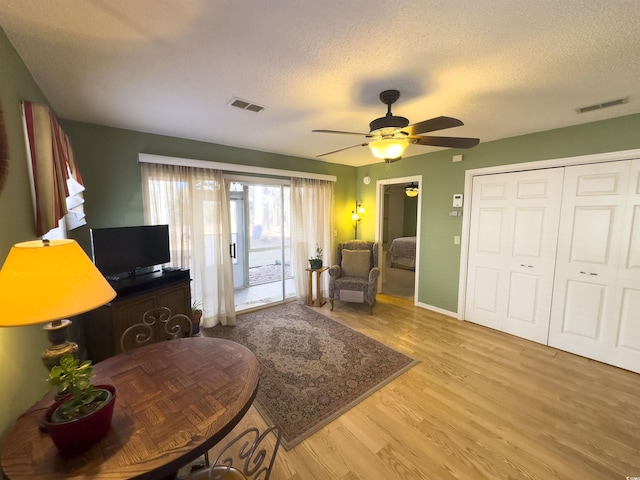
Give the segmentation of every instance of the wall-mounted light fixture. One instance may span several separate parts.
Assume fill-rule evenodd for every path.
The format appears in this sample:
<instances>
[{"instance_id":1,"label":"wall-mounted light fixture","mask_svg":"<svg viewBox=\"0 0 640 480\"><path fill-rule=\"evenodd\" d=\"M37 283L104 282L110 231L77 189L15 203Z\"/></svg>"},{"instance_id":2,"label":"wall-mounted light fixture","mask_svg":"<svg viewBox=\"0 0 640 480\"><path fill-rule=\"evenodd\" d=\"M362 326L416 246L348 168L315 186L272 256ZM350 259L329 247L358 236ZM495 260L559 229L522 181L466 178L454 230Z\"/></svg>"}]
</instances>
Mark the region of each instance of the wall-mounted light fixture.
<instances>
[{"instance_id":1,"label":"wall-mounted light fixture","mask_svg":"<svg viewBox=\"0 0 640 480\"><path fill-rule=\"evenodd\" d=\"M366 211L363 206L356 201L356 206L355 210L352 211L351 217L353 224L354 222L355 234L355 239L359 238L358 237L358 226L362 218L362 216L365 212Z\"/></svg>"},{"instance_id":2,"label":"wall-mounted light fixture","mask_svg":"<svg viewBox=\"0 0 640 480\"><path fill-rule=\"evenodd\" d=\"M413 182L411 184L406 187L405 188L405 194L409 197L415 197L419 194L419 190L418 185Z\"/></svg>"}]
</instances>

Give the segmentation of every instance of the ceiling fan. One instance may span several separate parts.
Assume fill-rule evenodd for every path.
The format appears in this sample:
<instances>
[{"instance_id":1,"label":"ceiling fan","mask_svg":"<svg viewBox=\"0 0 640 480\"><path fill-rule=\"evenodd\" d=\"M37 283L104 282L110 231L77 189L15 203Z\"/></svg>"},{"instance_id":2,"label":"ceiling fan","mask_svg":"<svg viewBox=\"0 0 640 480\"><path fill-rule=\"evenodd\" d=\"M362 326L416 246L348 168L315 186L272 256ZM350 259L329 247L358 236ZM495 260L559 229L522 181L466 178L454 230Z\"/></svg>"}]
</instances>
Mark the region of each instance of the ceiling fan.
<instances>
[{"instance_id":1,"label":"ceiling fan","mask_svg":"<svg viewBox=\"0 0 640 480\"><path fill-rule=\"evenodd\" d=\"M369 146L374 156L384 160L389 163L399 160L408 146L412 144L453 148L471 148L479 144L479 139L475 138L457 137L425 136L420 134L464 125L462 121L451 117L441 116L426 120L410 125L407 118L393 115L391 111L391 105L397 101L400 95L399 90L386 90L380 93L379 98L388 108L386 116L373 120L370 124L370 130L369 134L363 133L329 130L312 130L312 132L351 135L360 135L367 138L367 142L318 155L320 157L332 154L359 146Z\"/></svg>"}]
</instances>

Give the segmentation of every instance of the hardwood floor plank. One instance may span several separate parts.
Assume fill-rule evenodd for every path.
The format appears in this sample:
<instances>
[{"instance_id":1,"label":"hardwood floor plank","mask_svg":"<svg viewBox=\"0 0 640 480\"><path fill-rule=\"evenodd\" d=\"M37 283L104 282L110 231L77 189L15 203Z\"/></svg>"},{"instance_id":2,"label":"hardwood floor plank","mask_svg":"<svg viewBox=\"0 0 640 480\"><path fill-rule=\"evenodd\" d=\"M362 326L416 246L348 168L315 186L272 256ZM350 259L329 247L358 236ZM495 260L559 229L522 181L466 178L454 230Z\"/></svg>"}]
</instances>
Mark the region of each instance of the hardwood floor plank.
<instances>
[{"instance_id":1,"label":"hardwood floor plank","mask_svg":"<svg viewBox=\"0 0 640 480\"><path fill-rule=\"evenodd\" d=\"M289 451L280 448L272 480L327 479L361 480L416 479L438 480L517 479L555 480L614 479L640 475L640 375L417 307L404 300L379 294L372 316L363 305L337 302L333 312L326 306L319 312L417 359L419 363ZM237 428L251 424L266 425L253 407Z\"/></svg>"}]
</instances>

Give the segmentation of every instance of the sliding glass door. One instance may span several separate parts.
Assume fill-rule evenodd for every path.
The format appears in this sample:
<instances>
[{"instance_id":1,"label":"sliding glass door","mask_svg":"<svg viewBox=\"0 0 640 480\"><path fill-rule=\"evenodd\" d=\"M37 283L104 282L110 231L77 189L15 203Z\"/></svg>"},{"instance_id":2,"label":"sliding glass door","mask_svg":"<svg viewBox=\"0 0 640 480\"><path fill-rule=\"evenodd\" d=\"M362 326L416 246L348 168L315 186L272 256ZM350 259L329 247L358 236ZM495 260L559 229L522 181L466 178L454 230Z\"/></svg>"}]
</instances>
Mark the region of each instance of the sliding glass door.
<instances>
[{"instance_id":1,"label":"sliding glass door","mask_svg":"<svg viewBox=\"0 0 640 480\"><path fill-rule=\"evenodd\" d=\"M245 273L246 269L245 252L246 252L245 243L246 239L245 226L245 206L244 195L242 191L237 192L232 191L230 197L230 209L231 243L229 251L232 261L233 267L234 289L242 288L248 286Z\"/></svg>"},{"instance_id":2,"label":"sliding glass door","mask_svg":"<svg viewBox=\"0 0 640 480\"><path fill-rule=\"evenodd\" d=\"M291 264L290 227L290 189L289 185L259 183L251 181L231 182L231 230L232 242L230 250L234 265L235 311L246 310L284 301L295 296Z\"/></svg>"}]
</instances>

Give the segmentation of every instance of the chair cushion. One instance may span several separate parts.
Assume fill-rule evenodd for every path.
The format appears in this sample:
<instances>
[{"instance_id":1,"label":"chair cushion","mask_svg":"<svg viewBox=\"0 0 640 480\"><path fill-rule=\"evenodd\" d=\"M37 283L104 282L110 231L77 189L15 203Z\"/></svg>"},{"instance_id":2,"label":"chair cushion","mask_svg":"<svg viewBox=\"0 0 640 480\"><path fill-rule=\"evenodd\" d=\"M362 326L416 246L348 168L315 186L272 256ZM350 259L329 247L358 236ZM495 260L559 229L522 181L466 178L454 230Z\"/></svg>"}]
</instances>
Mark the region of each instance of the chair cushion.
<instances>
[{"instance_id":1,"label":"chair cushion","mask_svg":"<svg viewBox=\"0 0 640 480\"><path fill-rule=\"evenodd\" d=\"M335 288L338 290L345 290L364 291L368 290L368 278L364 277L343 276L335 281Z\"/></svg>"},{"instance_id":2,"label":"chair cushion","mask_svg":"<svg viewBox=\"0 0 640 480\"><path fill-rule=\"evenodd\" d=\"M371 266L371 252L368 250L353 250L343 249L342 252L342 264L341 262L342 274L345 276L368 277Z\"/></svg>"}]
</instances>

